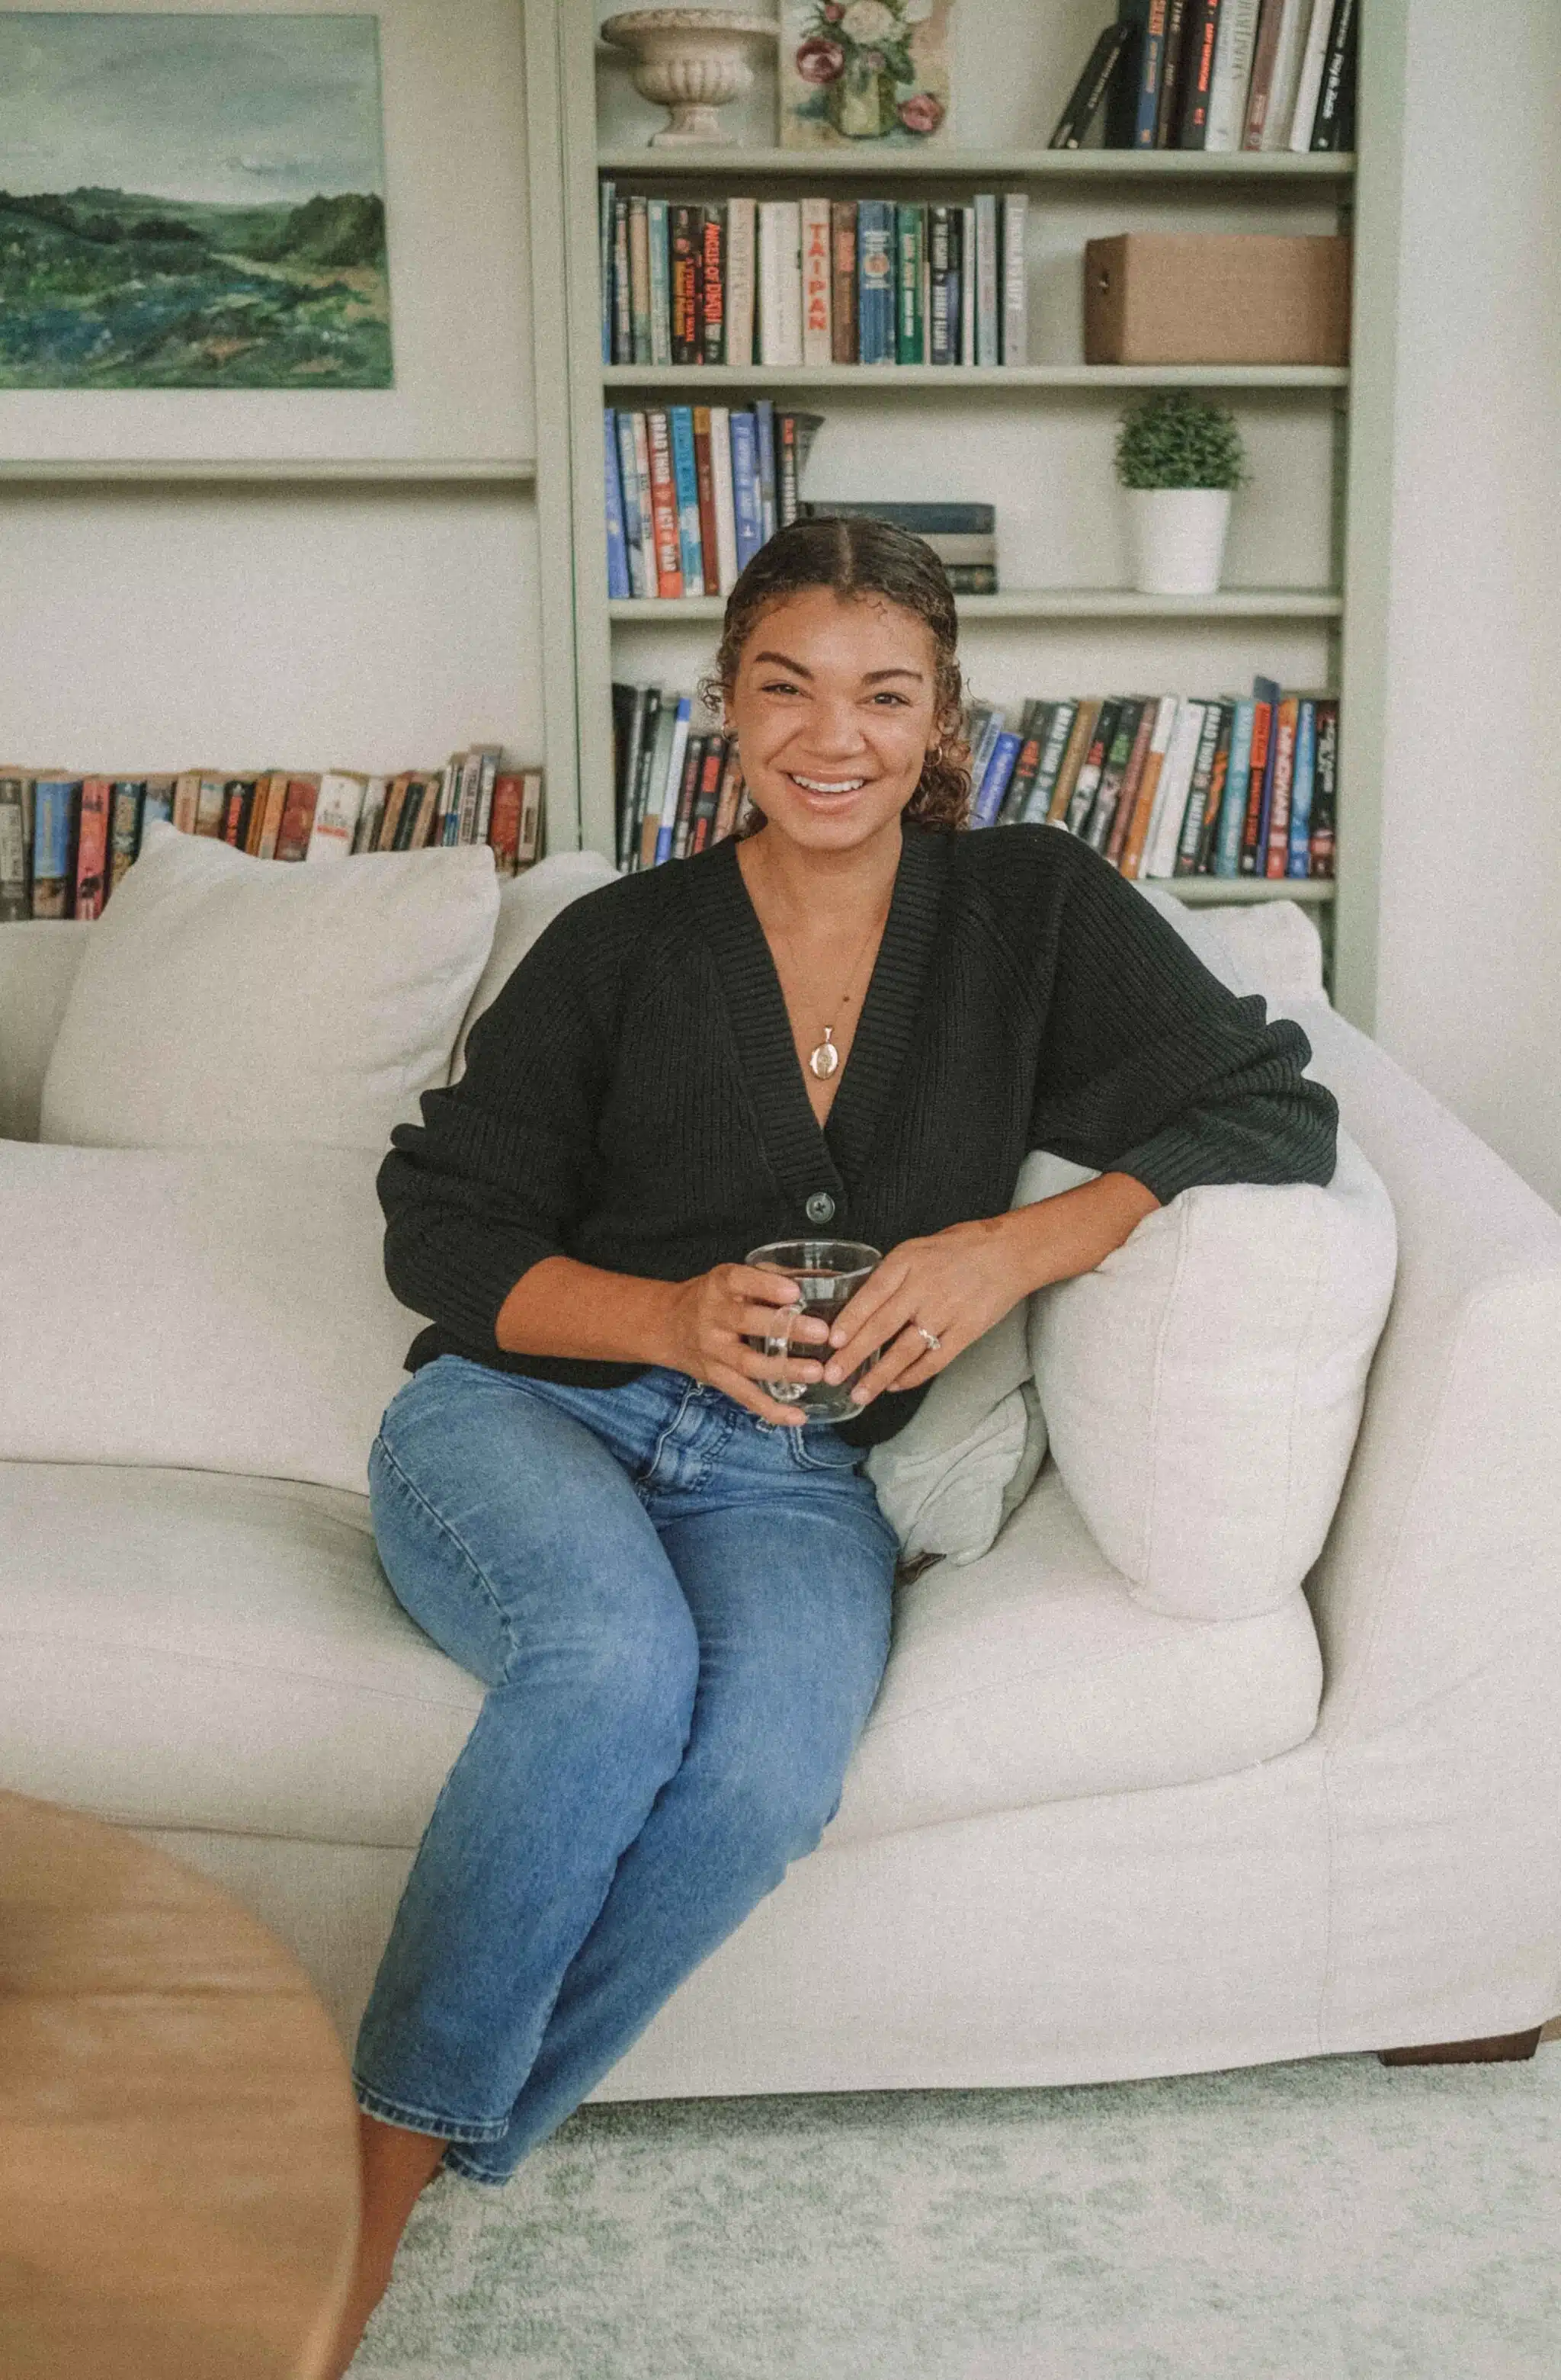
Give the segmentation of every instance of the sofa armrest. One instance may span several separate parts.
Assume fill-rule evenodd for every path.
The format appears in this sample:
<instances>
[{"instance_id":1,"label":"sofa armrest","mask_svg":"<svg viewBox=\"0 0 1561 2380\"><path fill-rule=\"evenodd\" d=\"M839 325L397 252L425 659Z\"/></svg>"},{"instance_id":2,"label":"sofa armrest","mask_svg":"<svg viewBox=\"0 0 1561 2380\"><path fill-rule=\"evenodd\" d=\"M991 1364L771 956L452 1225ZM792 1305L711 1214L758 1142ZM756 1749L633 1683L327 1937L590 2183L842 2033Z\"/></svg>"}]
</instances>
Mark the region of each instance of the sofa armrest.
<instances>
[{"instance_id":1,"label":"sofa armrest","mask_svg":"<svg viewBox=\"0 0 1561 2380\"><path fill-rule=\"evenodd\" d=\"M43 1079L60 1020L93 922L86 919L37 919L0 923L0 1138L36 1140Z\"/></svg>"},{"instance_id":2,"label":"sofa armrest","mask_svg":"<svg viewBox=\"0 0 1561 2380\"><path fill-rule=\"evenodd\" d=\"M1288 1006L1313 1041L1313 1073L1338 1097L1342 1119L1388 1187L1398 1226L1398 1269L1393 1303L1373 1365L1361 1428L1335 1521L1307 1585L1322 1642L1327 1682L1318 1731L1325 1741L1373 1740L1412 1720L1425 1704L1507 1667L1496 1701L1541 1697L1555 1710L1561 1678L1561 1219L1512 1169L1374 1044L1320 1002Z\"/></svg>"}]
</instances>

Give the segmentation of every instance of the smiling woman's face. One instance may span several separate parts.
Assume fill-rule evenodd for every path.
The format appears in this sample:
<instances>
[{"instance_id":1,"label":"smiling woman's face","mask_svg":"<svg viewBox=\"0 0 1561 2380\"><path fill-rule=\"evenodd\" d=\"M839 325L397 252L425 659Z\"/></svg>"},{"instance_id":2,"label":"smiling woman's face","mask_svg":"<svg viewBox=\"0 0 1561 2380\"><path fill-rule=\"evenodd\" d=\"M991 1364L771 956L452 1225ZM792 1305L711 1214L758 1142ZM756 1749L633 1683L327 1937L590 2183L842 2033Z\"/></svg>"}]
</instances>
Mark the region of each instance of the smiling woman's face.
<instances>
[{"instance_id":1,"label":"smiling woman's face","mask_svg":"<svg viewBox=\"0 0 1561 2380\"><path fill-rule=\"evenodd\" d=\"M936 724L936 648L931 629L916 614L877 594L843 598L816 587L765 610L745 642L727 700L728 723L739 741L744 779L768 822L792 841L817 849L847 849L871 837L897 816L915 792Z\"/></svg>"}]
</instances>

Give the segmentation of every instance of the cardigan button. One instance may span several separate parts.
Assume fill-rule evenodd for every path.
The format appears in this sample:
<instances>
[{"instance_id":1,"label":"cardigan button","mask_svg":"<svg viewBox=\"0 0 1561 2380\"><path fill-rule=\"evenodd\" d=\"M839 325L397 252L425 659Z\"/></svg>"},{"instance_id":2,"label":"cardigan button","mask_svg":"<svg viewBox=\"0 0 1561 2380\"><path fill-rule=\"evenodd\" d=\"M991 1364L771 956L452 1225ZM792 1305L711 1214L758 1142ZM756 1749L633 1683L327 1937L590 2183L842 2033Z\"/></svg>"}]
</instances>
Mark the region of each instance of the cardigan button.
<instances>
[{"instance_id":1,"label":"cardigan button","mask_svg":"<svg viewBox=\"0 0 1561 2380\"><path fill-rule=\"evenodd\" d=\"M836 1211L835 1200L827 1191L820 1190L810 1195L805 1201L805 1212L808 1220L817 1224L827 1223L832 1220Z\"/></svg>"}]
</instances>

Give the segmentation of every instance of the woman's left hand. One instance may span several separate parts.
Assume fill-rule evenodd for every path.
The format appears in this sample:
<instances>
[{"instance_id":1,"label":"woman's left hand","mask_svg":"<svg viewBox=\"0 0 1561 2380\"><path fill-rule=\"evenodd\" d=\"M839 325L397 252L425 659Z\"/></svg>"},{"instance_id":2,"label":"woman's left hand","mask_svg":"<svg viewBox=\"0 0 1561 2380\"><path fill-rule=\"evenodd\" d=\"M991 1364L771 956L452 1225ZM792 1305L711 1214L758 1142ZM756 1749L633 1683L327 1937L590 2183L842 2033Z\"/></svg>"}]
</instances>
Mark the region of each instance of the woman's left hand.
<instances>
[{"instance_id":1,"label":"woman's left hand","mask_svg":"<svg viewBox=\"0 0 1561 2380\"><path fill-rule=\"evenodd\" d=\"M930 1379L1035 1287L1033 1249L1026 1259L1010 1214L954 1224L935 1234L903 1240L892 1249L841 1310L831 1333L825 1380L840 1380L878 1348L879 1358L852 1389L853 1401L863 1405L886 1389L911 1390ZM924 1324L941 1342L935 1351L915 1325Z\"/></svg>"}]
</instances>

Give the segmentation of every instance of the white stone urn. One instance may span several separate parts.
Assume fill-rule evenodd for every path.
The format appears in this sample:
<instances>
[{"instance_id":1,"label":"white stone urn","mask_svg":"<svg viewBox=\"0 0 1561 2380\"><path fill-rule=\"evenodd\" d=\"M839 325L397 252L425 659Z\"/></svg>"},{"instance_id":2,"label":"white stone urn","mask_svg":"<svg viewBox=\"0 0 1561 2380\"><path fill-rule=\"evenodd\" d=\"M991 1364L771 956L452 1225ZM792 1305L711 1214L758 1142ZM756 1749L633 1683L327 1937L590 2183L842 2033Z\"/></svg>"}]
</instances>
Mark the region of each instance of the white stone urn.
<instances>
[{"instance_id":1,"label":"white stone urn","mask_svg":"<svg viewBox=\"0 0 1561 2380\"><path fill-rule=\"evenodd\" d=\"M1230 505L1228 489L1127 489L1127 500L1135 589L1147 594L1191 595L1216 592L1219 586Z\"/></svg>"},{"instance_id":2,"label":"white stone urn","mask_svg":"<svg viewBox=\"0 0 1561 2380\"><path fill-rule=\"evenodd\" d=\"M773 19L735 9L684 7L633 10L606 18L599 28L601 40L634 55L633 83L641 95L672 110L670 124L651 136L648 146L696 146L724 143L726 137L714 111L752 89L755 59L775 44L779 31Z\"/></svg>"}]
</instances>

